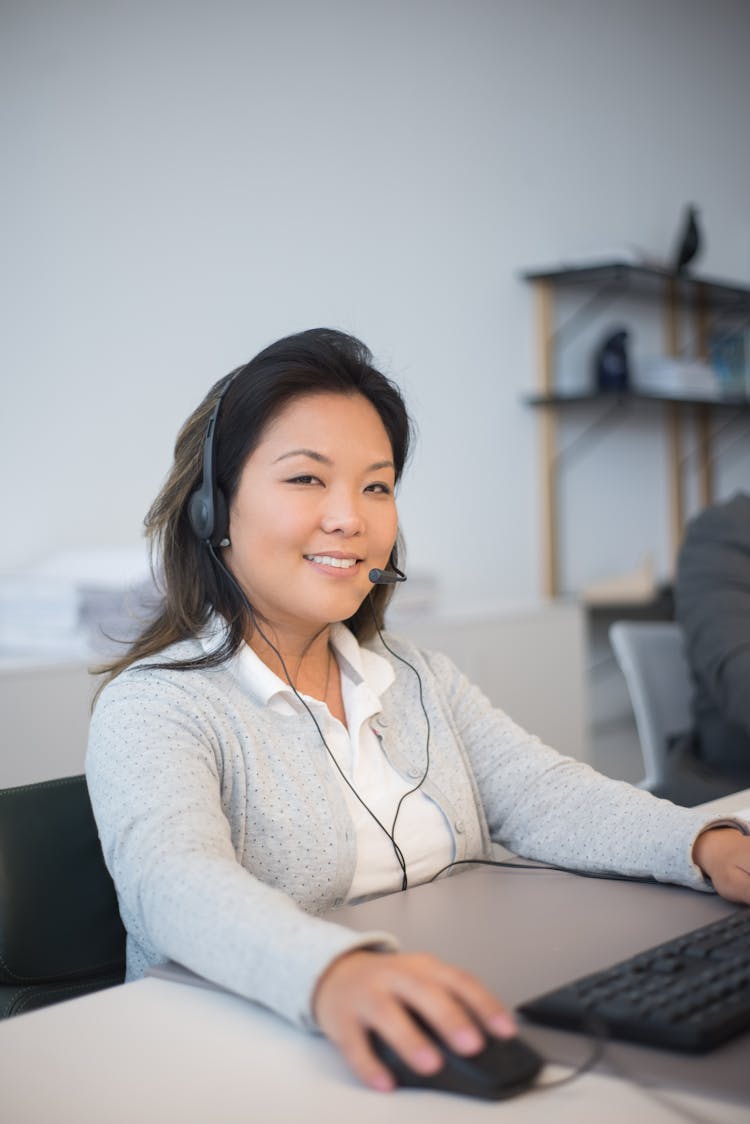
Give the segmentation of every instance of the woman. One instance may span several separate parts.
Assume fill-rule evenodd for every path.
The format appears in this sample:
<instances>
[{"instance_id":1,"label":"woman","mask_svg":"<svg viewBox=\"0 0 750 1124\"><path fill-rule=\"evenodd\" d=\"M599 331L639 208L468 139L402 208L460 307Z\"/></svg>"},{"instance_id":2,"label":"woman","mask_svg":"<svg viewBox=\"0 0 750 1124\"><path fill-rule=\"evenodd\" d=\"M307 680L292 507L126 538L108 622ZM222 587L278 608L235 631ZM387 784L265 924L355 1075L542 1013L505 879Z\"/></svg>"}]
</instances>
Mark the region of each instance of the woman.
<instances>
[{"instance_id":1,"label":"woman","mask_svg":"<svg viewBox=\"0 0 750 1124\"><path fill-rule=\"evenodd\" d=\"M128 979L167 957L330 1037L362 1080L374 1088L391 1089L392 1078L370 1049L367 1030L378 1030L417 1071L434 1072L442 1061L409 1012L416 1011L459 1051L470 1055L482 1047L484 1033L512 1036L513 1018L478 980L430 956L400 954L387 933L357 933L317 916L339 904L424 881L452 861L490 857L491 840L502 841L518 854L590 871L618 871L708 888L707 877L728 897L750 901L750 841L740 820L707 827L702 816L601 776L540 744L489 703L443 655L424 653L381 630L393 580L398 580L398 525L394 494L408 453L409 419L397 389L373 367L366 347L342 333L320 329L281 340L216 385L179 433L172 472L146 520L164 588L164 608L123 659L111 666L92 719L86 772L106 860L116 884L128 939Z\"/></svg>"}]
</instances>

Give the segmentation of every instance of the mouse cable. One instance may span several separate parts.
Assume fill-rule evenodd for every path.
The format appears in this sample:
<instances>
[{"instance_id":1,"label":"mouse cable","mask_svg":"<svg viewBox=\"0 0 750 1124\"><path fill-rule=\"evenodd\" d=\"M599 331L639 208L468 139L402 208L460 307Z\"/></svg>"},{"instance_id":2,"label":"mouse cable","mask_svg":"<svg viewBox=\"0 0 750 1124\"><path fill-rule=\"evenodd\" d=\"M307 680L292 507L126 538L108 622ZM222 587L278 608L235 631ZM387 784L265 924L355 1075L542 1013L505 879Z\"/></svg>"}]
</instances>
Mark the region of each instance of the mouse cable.
<instances>
[{"instance_id":1,"label":"mouse cable","mask_svg":"<svg viewBox=\"0 0 750 1124\"><path fill-rule=\"evenodd\" d=\"M601 1061L620 1078L633 1085L647 1097L674 1113L678 1117L693 1124L718 1124L714 1119L704 1116L689 1107L676 1104L663 1089L648 1084L607 1052L607 1046L612 1044L606 1025L602 1020L589 1015L582 1024L579 1032L589 1040L590 1048L588 1055L568 1073L561 1077L535 1083L525 1091L529 1093L543 1093L574 1082L592 1070ZM552 1058L545 1058L549 1064L563 1065Z\"/></svg>"},{"instance_id":2,"label":"mouse cable","mask_svg":"<svg viewBox=\"0 0 750 1124\"><path fill-rule=\"evenodd\" d=\"M528 1091L543 1092L574 1081L592 1069L599 1061L604 1060L607 1067L617 1075L640 1090L644 1095L672 1112L680 1118L693 1124L718 1124L714 1119L703 1115L691 1107L675 1103L664 1090L654 1085L649 1084L607 1051L607 1046L612 1044L606 1025L601 1019L588 1015L581 1024L581 1033L587 1037L592 1045L589 1055L583 1062L567 1075L558 1079L533 1085ZM554 1064L559 1064L552 1059L548 1059Z\"/></svg>"},{"instance_id":3,"label":"mouse cable","mask_svg":"<svg viewBox=\"0 0 750 1124\"><path fill-rule=\"evenodd\" d=\"M524 862L513 859L505 860L495 860L476 858L471 858L460 860L456 860L443 867L428 879L425 884L435 881L448 871L459 865L479 865L497 867L512 870L548 871L567 873L583 877L608 880L617 880L636 883L659 884L657 879L651 876L642 876L622 874L615 872L591 872L549 863Z\"/></svg>"},{"instance_id":4,"label":"mouse cable","mask_svg":"<svg viewBox=\"0 0 750 1124\"><path fill-rule=\"evenodd\" d=\"M617 1058L607 1054L605 1060L608 1067L613 1071L615 1075L639 1089L645 1096L673 1113L679 1118L694 1124L718 1124L716 1118L704 1115L691 1106L676 1103L670 1096L667 1090L646 1082L631 1069L625 1065ZM603 1049L607 1042L602 1042Z\"/></svg>"},{"instance_id":5,"label":"mouse cable","mask_svg":"<svg viewBox=\"0 0 750 1124\"><path fill-rule=\"evenodd\" d=\"M591 1070L603 1059L608 1039L608 1032L605 1024L599 1020L589 1019L582 1029L590 1045L589 1054L568 1073L561 1077L536 1083L529 1088L527 1092L544 1092L574 1082ZM545 1060L552 1064L563 1065L550 1058Z\"/></svg>"}]
</instances>

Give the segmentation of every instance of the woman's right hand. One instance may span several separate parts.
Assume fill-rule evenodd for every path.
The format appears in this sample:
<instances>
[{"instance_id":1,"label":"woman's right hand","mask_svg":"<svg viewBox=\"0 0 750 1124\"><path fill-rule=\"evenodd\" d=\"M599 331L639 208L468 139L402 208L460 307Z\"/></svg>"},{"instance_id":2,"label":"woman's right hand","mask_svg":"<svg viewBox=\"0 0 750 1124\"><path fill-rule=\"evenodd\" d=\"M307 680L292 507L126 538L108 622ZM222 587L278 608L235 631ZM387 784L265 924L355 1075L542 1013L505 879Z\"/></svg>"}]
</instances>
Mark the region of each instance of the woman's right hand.
<instances>
[{"instance_id":1,"label":"woman's right hand","mask_svg":"<svg viewBox=\"0 0 750 1124\"><path fill-rule=\"evenodd\" d=\"M375 1031L392 1046L411 1068L426 1075L437 1072L442 1064L441 1055L410 1015L410 1010L420 1015L457 1054L472 1055L482 1050L485 1034L508 1038L516 1033L516 1025L507 1010L475 977L428 954L387 953L358 949L337 957L320 978L313 997L313 1012L320 1029L341 1051L354 1073L371 1088L387 1092L395 1086L393 1077L370 1047L368 1032Z\"/></svg>"}]
</instances>

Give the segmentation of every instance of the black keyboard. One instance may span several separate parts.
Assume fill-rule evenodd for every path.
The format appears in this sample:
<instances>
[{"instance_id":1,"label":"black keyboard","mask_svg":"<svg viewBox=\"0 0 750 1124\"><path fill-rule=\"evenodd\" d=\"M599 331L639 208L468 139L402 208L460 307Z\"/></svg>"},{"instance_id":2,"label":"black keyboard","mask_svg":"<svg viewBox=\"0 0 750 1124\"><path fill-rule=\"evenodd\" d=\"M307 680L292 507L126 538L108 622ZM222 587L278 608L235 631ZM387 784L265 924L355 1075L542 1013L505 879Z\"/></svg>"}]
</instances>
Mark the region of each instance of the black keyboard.
<instances>
[{"instance_id":1,"label":"black keyboard","mask_svg":"<svg viewBox=\"0 0 750 1124\"><path fill-rule=\"evenodd\" d=\"M704 1052L750 1028L750 909L741 909L716 921L647 950L617 964L574 981L521 1005L518 1011L533 1022L593 1033L603 1033L615 1038L687 1052Z\"/></svg>"}]
</instances>

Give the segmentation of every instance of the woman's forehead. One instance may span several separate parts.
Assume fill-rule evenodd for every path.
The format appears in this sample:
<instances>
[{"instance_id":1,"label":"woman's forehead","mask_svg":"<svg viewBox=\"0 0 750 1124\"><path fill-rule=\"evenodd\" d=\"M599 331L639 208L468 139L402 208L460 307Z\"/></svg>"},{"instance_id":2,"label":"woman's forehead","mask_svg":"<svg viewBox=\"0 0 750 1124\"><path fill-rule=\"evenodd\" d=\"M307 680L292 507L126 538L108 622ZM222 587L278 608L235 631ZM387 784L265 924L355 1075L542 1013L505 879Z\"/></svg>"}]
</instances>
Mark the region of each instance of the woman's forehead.
<instances>
[{"instance_id":1,"label":"woman's forehead","mask_svg":"<svg viewBox=\"0 0 750 1124\"><path fill-rule=\"evenodd\" d=\"M324 453L325 449L360 448L362 452L377 454L377 459L392 459L393 453L389 436L378 412L371 402L361 394L342 394L327 392L320 392L296 397L285 404L264 428L257 448L279 448L291 442L303 449L314 449Z\"/></svg>"}]
</instances>

